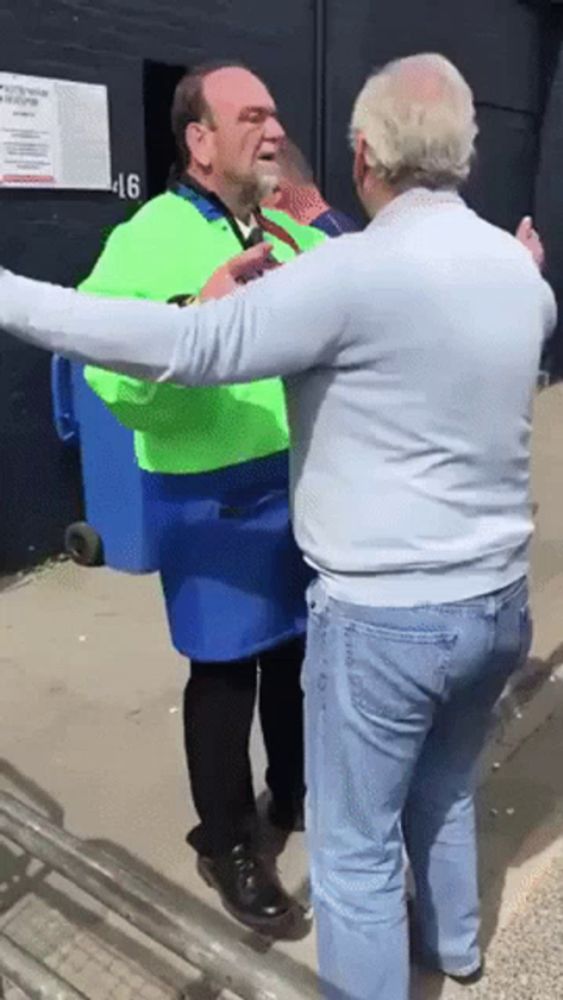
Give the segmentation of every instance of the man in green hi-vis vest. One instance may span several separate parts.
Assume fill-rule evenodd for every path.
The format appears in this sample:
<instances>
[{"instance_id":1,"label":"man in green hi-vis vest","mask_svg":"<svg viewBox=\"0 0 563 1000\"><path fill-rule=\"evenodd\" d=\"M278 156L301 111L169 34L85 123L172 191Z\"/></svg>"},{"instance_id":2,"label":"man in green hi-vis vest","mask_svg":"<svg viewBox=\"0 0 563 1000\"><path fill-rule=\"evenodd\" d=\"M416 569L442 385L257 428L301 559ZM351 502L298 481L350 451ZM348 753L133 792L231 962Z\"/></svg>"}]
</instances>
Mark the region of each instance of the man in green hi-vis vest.
<instances>
[{"instance_id":1,"label":"man in green hi-vis vest","mask_svg":"<svg viewBox=\"0 0 563 1000\"><path fill-rule=\"evenodd\" d=\"M143 472L143 487L158 540L161 577L174 646L192 661L184 706L185 745L193 798L200 822L187 839L197 851L200 874L218 890L228 911L248 926L273 932L293 917L294 905L260 857L255 838L256 810L249 754L249 740L258 682L260 715L268 761L271 821L286 830L302 828L304 786L301 672L306 616L304 594L310 575L293 541L288 513L288 435L283 384L278 380L207 389L154 385L90 367L85 374L90 385L123 424L135 430L136 457ZM321 242L324 236L278 211L259 210L260 201L278 181L276 155L283 133L273 100L262 82L241 65L219 64L189 72L178 84L171 115L179 162L167 192L146 204L130 221L114 230L83 290L104 295L138 297L188 306L220 266L257 241L270 241L273 260L280 265Z\"/></svg>"}]
</instances>

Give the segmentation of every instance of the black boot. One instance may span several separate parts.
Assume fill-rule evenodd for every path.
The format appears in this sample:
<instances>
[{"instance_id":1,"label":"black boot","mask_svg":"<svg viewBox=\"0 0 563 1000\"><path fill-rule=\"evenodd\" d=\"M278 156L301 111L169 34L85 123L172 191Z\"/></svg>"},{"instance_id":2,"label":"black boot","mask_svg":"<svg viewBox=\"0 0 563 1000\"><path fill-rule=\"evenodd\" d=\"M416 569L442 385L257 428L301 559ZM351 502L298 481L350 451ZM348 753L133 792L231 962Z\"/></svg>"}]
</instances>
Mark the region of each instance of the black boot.
<instances>
[{"instance_id":1,"label":"black boot","mask_svg":"<svg viewBox=\"0 0 563 1000\"><path fill-rule=\"evenodd\" d=\"M198 856L198 871L206 883L218 891L224 907L232 916L243 924L262 933L277 933L290 925L297 906L283 889L274 873L269 872L264 862L255 851L245 844L239 844L226 854L212 858Z\"/></svg>"}]
</instances>

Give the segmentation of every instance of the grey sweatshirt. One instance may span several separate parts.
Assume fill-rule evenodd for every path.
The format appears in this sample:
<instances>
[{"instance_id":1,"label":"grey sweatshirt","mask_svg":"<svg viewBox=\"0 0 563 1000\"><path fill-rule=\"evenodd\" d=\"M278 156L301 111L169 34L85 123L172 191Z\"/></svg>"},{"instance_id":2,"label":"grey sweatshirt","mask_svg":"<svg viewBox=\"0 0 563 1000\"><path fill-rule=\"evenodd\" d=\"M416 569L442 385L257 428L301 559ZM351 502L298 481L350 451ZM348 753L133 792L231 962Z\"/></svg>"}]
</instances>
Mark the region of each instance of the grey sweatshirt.
<instances>
[{"instance_id":1,"label":"grey sweatshirt","mask_svg":"<svg viewBox=\"0 0 563 1000\"><path fill-rule=\"evenodd\" d=\"M478 218L456 194L416 189L394 200L364 232L330 242L221 301L181 310L154 303L104 300L17 277L4 270L0 275L0 326L29 342L69 356L146 379L193 385L214 385L284 375L292 440L292 497L295 535L309 563L322 574L330 594L353 603L405 606L464 599L498 589L526 573L530 535L529 482L531 411L541 347L557 320L554 297L526 250L511 236Z\"/></svg>"}]
</instances>

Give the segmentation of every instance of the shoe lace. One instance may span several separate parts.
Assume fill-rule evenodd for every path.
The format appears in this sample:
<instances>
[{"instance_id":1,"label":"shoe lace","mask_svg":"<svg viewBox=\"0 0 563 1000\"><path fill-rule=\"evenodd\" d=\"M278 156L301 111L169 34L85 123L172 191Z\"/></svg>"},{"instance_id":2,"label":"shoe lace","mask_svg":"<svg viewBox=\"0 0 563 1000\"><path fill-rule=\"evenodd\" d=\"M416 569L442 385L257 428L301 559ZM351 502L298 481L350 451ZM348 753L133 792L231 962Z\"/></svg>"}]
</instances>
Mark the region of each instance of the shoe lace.
<instances>
[{"instance_id":1,"label":"shoe lace","mask_svg":"<svg viewBox=\"0 0 563 1000\"><path fill-rule=\"evenodd\" d=\"M258 863L257 859L249 849L250 848L241 846L236 852L235 857L236 868L244 878L248 878L255 874L258 868Z\"/></svg>"}]
</instances>

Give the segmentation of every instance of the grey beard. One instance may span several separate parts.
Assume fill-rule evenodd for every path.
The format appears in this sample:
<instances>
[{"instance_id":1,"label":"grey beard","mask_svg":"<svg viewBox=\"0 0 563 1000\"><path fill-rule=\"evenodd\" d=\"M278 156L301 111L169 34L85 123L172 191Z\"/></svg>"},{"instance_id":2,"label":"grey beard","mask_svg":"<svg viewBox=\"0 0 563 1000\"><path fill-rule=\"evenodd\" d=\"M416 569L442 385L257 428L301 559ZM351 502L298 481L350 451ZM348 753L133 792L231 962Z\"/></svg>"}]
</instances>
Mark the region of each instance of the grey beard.
<instances>
[{"instance_id":1,"label":"grey beard","mask_svg":"<svg viewBox=\"0 0 563 1000\"><path fill-rule=\"evenodd\" d=\"M272 194L276 188L279 182L279 176L272 174L270 175L262 175L257 181L257 186L258 200L261 201Z\"/></svg>"},{"instance_id":2,"label":"grey beard","mask_svg":"<svg viewBox=\"0 0 563 1000\"><path fill-rule=\"evenodd\" d=\"M250 212L259 207L263 199L272 193L279 181L278 176L273 174L262 176L256 176L251 181L249 178L240 192L239 199L240 210L244 208Z\"/></svg>"}]
</instances>

